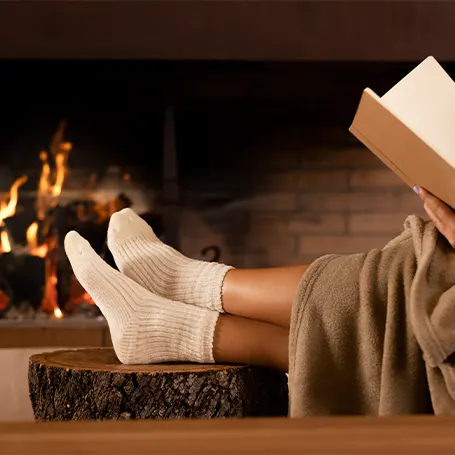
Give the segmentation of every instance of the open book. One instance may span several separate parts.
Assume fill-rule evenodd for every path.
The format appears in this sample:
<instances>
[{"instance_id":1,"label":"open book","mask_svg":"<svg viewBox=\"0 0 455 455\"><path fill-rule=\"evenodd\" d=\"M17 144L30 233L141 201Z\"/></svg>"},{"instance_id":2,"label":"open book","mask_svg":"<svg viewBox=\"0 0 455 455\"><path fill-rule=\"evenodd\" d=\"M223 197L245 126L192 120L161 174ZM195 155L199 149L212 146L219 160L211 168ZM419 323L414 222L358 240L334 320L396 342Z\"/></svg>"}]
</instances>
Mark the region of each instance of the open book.
<instances>
[{"instance_id":1,"label":"open book","mask_svg":"<svg viewBox=\"0 0 455 455\"><path fill-rule=\"evenodd\" d=\"M418 186L425 188L455 209L455 83L433 56L429 56L385 94L381 98L369 88L364 89L356 114L349 131L355 136L405 182L411 187Z\"/></svg>"}]
</instances>

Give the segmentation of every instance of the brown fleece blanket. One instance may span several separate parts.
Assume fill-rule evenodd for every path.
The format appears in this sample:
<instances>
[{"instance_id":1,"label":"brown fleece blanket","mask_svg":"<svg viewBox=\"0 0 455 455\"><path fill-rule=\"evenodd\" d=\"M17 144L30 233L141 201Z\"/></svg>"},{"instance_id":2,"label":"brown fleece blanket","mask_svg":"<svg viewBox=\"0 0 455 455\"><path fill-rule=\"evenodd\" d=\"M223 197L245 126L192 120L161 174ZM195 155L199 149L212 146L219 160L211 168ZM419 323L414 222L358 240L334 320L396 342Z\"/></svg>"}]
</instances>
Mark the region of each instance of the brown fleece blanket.
<instances>
[{"instance_id":1,"label":"brown fleece blanket","mask_svg":"<svg viewBox=\"0 0 455 455\"><path fill-rule=\"evenodd\" d=\"M455 351L455 252L432 225L412 215L406 219L403 233L383 248L360 254L324 256L312 264L301 280L291 316L289 381L291 417L327 414L363 414L382 415L420 413L455 414L455 363L452 358Z\"/></svg>"}]
</instances>

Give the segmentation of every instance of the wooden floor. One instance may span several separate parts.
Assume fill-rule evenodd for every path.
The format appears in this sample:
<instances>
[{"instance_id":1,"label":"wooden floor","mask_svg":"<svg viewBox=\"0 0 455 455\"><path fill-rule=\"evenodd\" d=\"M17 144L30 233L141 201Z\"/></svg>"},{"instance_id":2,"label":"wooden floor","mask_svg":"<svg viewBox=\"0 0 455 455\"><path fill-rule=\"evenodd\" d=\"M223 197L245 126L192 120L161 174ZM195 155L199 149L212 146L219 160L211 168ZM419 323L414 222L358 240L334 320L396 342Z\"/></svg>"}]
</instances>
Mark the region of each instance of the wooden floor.
<instances>
[{"instance_id":1,"label":"wooden floor","mask_svg":"<svg viewBox=\"0 0 455 455\"><path fill-rule=\"evenodd\" d=\"M188 454L210 455L215 454L255 454L286 455L290 454L333 455L357 455L361 454L376 455L453 455L455 451L455 418L413 416L393 418L370 418L360 417L344 418L220 420L126 421L32 423L10 423L0 424L0 454L34 455L39 454L93 454L126 455L161 454L165 455Z\"/></svg>"}]
</instances>

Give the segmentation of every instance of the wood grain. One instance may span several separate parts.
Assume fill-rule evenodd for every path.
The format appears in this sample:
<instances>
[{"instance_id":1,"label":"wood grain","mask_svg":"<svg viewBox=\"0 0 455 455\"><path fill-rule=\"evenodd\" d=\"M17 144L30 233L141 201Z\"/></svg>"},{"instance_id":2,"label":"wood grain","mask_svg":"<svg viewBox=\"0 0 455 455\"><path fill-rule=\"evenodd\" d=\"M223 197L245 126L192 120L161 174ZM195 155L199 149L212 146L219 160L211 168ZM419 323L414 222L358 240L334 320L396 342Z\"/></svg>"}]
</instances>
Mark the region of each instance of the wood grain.
<instances>
[{"instance_id":1,"label":"wood grain","mask_svg":"<svg viewBox=\"0 0 455 455\"><path fill-rule=\"evenodd\" d=\"M78 454L142 455L156 453L164 455L191 454L207 455L224 454L301 455L305 454L318 455L385 455L453 455L455 446L455 417L411 416L409 417L381 418L358 417L344 418L340 417L304 419L238 419L216 420L67 422L34 423L0 423L0 453L14 455L33 455L55 453L63 455Z\"/></svg>"},{"instance_id":2,"label":"wood grain","mask_svg":"<svg viewBox=\"0 0 455 455\"><path fill-rule=\"evenodd\" d=\"M23 0L0 2L0 58L15 59L137 59L290 61L297 60L418 61L432 53L441 61L455 60L455 18L455 1L374 1L334 0L328 1L286 0L156 0L150 1L106 0L102 1Z\"/></svg>"},{"instance_id":3,"label":"wood grain","mask_svg":"<svg viewBox=\"0 0 455 455\"><path fill-rule=\"evenodd\" d=\"M108 348L63 350L31 356L29 364L29 391L35 420L82 420L208 418L286 416L288 409L287 377L283 373L250 366L184 364L124 365L119 362L113 349Z\"/></svg>"},{"instance_id":4,"label":"wood grain","mask_svg":"<svg viewBox=\"0 0 455 455\"><path fill-rule=\"evenodd\" d=\"M62 321L52 321L53 324L42 325L39 321L33 321L28 324L15 324L9 321L0 321L0 348L48 347L53 347L57 348L62 347L108 347L112 346L109 331L107 325L96 324L85 324L82 321L79 326L60 323Z\"/></svg>"}]
</instances>

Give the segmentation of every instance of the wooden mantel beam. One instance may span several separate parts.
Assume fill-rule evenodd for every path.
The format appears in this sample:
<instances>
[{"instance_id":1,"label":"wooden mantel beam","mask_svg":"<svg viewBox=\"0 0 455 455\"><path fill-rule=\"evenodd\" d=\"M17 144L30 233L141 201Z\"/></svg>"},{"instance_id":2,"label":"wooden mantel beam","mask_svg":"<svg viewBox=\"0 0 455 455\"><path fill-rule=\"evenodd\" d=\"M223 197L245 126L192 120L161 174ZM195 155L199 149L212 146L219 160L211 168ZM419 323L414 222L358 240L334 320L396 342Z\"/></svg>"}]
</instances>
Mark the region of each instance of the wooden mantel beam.
<instances>
[{"instance_id":1,"label":"wooden mantel beam","mask_svg":"<svg viewBox=\"0 0 455 455\"><path fill-rule=\"evenodd\" d=\"M65 454L98 454L123 455L133 453L137 455L155 454L168 455L190 454L211 455L257 454L266 455L316 455L402 455L406 454L421 455L453 455L455 446L454 417L410 416L389 418L351 417L341 417L302 419L288 419L284 418L256 419L171 420L159 421L147 420L125 421L88 421L29 423L0 423L0 454L33 455L52 453Z\"/></svg>"},{"instance_id":2,"label":"wooden mantel beam","mask_svg":"<svg viewBox=\"0 0 455 455\"><path fill-rule=\"evenodd\" d=\"M336 0L150 0L133 1L126 0L1 0L0 5L0 59L136 59L289 61L308 60L403 61L419 61L431 53L440 61L455 61L455 2L441 0L396 2L385 0L358 1Z\"/></svg>"}]
</instances>

